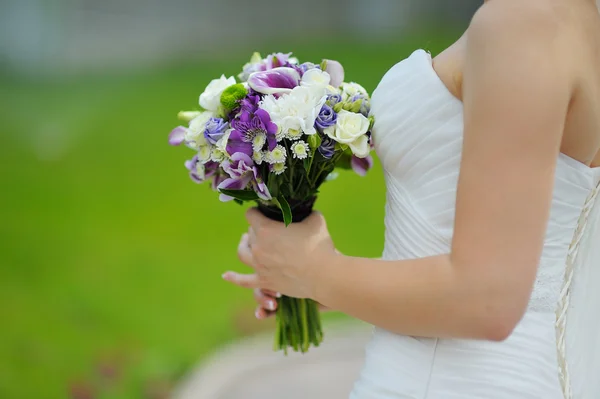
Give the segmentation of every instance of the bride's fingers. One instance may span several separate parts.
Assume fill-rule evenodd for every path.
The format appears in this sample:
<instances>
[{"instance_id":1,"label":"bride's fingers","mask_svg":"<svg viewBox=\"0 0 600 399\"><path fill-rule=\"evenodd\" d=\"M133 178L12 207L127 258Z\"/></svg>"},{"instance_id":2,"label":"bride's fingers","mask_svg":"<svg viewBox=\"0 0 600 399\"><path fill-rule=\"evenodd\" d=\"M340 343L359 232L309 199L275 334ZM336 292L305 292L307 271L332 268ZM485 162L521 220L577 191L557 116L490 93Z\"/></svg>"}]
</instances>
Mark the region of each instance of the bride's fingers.
<instances>
[{"instance_id":1,"label":"bride's fingers","mask_svg":"<svg viewBox=\"0 0 600 399\"><path fill-rule=\"evenodd\" d=\"M247 235L248 233L248 243L249 247L252 247L253 243L257 242L256 241L256 237L254 229L250 225Z\"/></svg>"},{"instance_id":2,"label":"bride's fingers","mask_svg":"<svg viewBox=\"0 0 600 399\"><path fill-rule=\"evenodd\" d=\"M239 260L245 264L253 268L254 266L254 262L250 248L249 243L249 235L245 233L242 237L238 246L237 252Z\"/></svg>"},{"instance_id":3,"label":"bride's fingers","mask_svg":"<svg viewBox=\"0 0 600 399\"><path fill-rule=\"evenodd\" d=\"M269 311L275 311L277 308L277 302L274 297L269 295L264 292L264 290L256 289L254 292L254 297L259 306Z\"/></svg>"},{"instance_id":4,"label":"bride's fingers","mask_svg":"<svg viewBox=\"0 0 600 399\"><path fill-rule=\"evenodd\" d=\"M222 278L226 281L230 282L243 288L249 288L254 289L260 287L259 282L259 277L255 274L241 274L234 272L227 272L223 274Z\"/></svg>"},{"instance_id":5,"label":"bride's fingers","mask_svg":"<svg viewBox=\"0 0 600 399\"><path fill-rule=\"evenodd\" d=\"M262 292L266 295L276 298L281 298L282 294L278 292L266 289L262 289Z\"/></svg>"},{"instance_id":6,"label":"bride's fingers","mask_svg":"<svg viewBox=\"0 0 600 399\"><path fill-rule=\"evenodd\" d=\"M270 311L267 310L259 306L256 310L255 313L255 317L259 320L263 320L270 317L274 316L276 312Z\"/></svg>"}]
</instances>

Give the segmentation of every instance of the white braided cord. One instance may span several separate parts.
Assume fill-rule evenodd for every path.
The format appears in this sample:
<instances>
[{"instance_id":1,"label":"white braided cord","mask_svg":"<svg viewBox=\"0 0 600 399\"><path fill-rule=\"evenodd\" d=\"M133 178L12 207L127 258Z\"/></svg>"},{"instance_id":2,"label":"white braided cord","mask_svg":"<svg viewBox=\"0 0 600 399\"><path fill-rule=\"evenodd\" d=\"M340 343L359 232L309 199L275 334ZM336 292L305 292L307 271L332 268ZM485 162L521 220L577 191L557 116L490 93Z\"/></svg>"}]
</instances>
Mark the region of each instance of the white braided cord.
<instances>
[{"instance_id":1,"label":"white braided cord","mask_svg":"<svg viewBox=\"0 0 600 399\"><path fill-rule=\"evenodd\" d=\"M578 254L581 241L585 234L588 218L600 189L600 183L590 194L585 203L579 219L572 242L569 248L566 264L564 282L560 295L556 313L557 357L558 355L559 377L563 393L565 399L573 399L569 369L567 361L566 344L567 314L569 309L571 288L575 270L575 263Z\"/></svg>"}]
</instances>

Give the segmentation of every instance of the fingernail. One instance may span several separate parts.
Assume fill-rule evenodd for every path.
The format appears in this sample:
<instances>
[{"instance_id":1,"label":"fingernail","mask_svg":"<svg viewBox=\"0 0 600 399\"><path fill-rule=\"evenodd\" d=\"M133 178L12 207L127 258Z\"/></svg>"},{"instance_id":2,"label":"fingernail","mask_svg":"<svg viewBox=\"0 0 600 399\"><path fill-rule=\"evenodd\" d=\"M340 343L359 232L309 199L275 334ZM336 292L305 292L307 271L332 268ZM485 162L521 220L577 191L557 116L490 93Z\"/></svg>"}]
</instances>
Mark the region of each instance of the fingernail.
<instances>
[{"instance_id":1,"label":"fingernail","mask_svg":"<svg viewBox=\"0 0 600 399\"><path fill-rule=\"evenodd\" d=\"M282 296L282 294L278 292L277 292L275 296L277 297L275 298L281 298Z\"/></svg>"},{"instance_id":2,"label":"fingernail","mask_svg":"<svg viewBox=\"0 0 600 399\"><path fill-rule=\"evenodd\" d=\"M256 309L255 314L256 319L260 319L259 320L261 319L260 314L258 309L257 311Z\"/></svg>"},{"instance_id":3,"label":"fingernail","mask_svg":"<svg viewBox=\"0 0 600 399\"><path fill-rule=\"evenodd\" d=\"M222 275L222 279L227 280L229 279L229 273L225 272L227 273L225 273Z\"/></svg>"},{"instance_id":4,"label":"fingernail","mask_svg":"<svg viewBox=\"0 0 600 399\"><path fill-rule=\"evenodd\" d=\"M275 310L275 305L274 301L267 301L267 306L268 310L273 311Z\"/></svg>"}]
</instances>

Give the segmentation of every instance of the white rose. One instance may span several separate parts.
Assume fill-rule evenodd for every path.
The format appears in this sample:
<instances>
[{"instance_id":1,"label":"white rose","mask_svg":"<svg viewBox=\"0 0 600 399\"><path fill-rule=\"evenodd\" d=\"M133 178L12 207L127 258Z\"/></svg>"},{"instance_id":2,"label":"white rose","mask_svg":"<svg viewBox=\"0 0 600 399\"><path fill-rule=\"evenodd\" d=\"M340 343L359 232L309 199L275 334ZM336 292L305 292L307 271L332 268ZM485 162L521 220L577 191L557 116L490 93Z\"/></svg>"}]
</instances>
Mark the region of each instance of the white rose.
<instances>
[{"instance_id":1,"label":"white rose","mask_svg":"<svg viewBox=\"0 0 600 399\"><path fill-rule=\"evenodd\" d=\"M189 126L186 132L185 136L185 140L188 146L193 148L198 149L202 146L207 144L204 134L207 122L214 116L211 112L202 112L202 113L190 121Z\"/></svg>"},{"instance_id":2,"label":"white rose","mask_svg":"<svg viewBox=\"0 0 600 399\"><path fill-rule=\"evenodd\" d=\"M226 78L223 74L221 78L213 80L206 88L204 92L200 96L199 100L200 106L206 110L216 112L220 104L220 99L222 94L224 90L233 85L236 84L235 77Z\"/></svg>"},{"instance_id":3,"label":"white rose","mask_svg":"<svg viewBox=\"0 0 600 399\"><path fill-rule=\"evenodd\" d=\"M342 101L346 101L354 96L361 93L364 97L368 98L368 93L365 88L357 83L352 82L350 83L342 83L341 89L342 91Z\"/></svg>"},{"instance_id":4,"label":"white rose","mask_svg":"<svg viewBox=\"0 0 600 399\"><path fill-rule=\"evenodd\" d=\"M319 69L315 68L316 69L311 69L305 72L303 76L302 75L301 85L309 87L311 86L315 86L319 87L326 88L330 85L331 78L329 74Z\"/></svg>"},{"instance_id":5,"label":"white rose","mask_svg":"<svg viewBox=\"0 0 600 399\"><path fill-rule=\"evenodd\" d=\"M358 113L353 113L342 109L337 116L337 125L326 128L324 133L334 140L339 143L348 145L352 151L354 155L360 158L364 158L368 156L370 152L370 147L366 133L367 133L370 125L369 119Z\"/></svg>"}]
</instances>

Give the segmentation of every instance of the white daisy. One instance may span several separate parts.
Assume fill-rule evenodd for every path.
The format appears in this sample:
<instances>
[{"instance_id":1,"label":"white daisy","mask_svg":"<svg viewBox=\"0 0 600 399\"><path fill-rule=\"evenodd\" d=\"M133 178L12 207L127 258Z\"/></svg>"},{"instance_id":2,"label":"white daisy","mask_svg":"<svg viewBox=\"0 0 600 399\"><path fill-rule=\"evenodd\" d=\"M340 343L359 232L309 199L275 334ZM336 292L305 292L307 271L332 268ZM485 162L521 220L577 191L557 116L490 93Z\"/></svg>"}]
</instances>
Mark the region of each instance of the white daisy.
<instances>
[{"instance_id":1,"label":"white daisy","mask_svg":"<svg viewBox=\"0 0 600 399\"><path fill-rule=\"evenodd\" d=\"M256 151L261 151L264 146L266 142L266 134L263 132L258 132L254 137L252 141L253 149L256 153Z\"/></svg>"},{"instance_id":2,"label":"white daisy","mask_svg":"<svg viewBox=\"0 0 600 399\"><path fill-rule=\"evenodd\" d=\"M277 145L273 150L269 152L265 160L271 164L280 163L286 162L285 161L287 157L286 148L281 145Z\"/></svg>"},{"instance_id":3,"label":"white daisy","mask_svg":"<svg viewBox=\"0 0 600 399\"><path fill-rule=\"evenodd\" d=\"M291 140L297 140L301 138L303 134L304 133L300 130L294 129L289 129L286 134L286 137L290 139Z\"/></svg>"},{"instance_id":4,"label":"white daisy","mask_svg":"<svg viewBox=\"0 0 600 399\"><path fill-rule=\"evenodd\" d=\"M294 158L301 159L305 159L309 156L310 152L309 153L310 150L309 145L305 142L301 140L292 144L291 149Z\"/></svg>"},{"instance_id":5,"label":"white daisy","mask_svg":"<svg viewBox=\"0 0 600 399\"><path fill-rule=\"evenodd\" d=\"M258 165L263 164L261 163L265 160L265 156L263 152L261 151L254 151L252 157L253 161Z\"/></svg>"},{"instance_id":6,"label":"white daisy","mask_svg":"<svg viewBox=\"0 0 600 399\"><path fill-rule=\"evenodd\" d=\"M284 173L287 168L285 164L286 163L276 163L272 164L270 169L272 173L276 174L277 175Z\"/></svg>"},{"instance_id":7,"label":"white daisy","mask_svg":"<svg viewBox=\"0 0 600 399\"><path fill-rule=\"evenodd\" d=\"M198 158L201 163L205 163L209 161L211 159L212 151L211 147L208 145L203 145L199 147L198 156Z\"/></svg>"}]
</instances>

